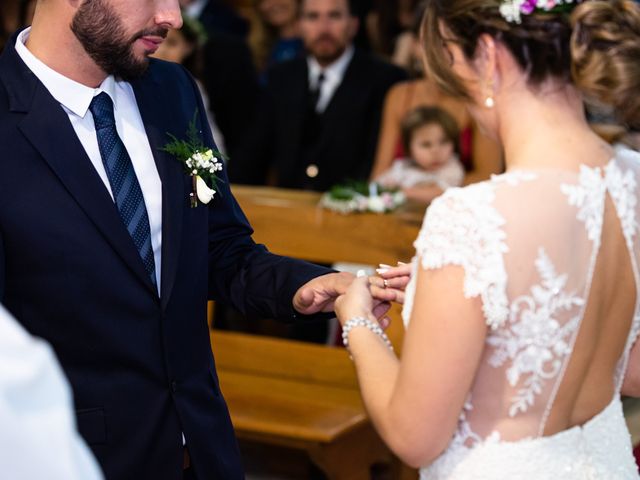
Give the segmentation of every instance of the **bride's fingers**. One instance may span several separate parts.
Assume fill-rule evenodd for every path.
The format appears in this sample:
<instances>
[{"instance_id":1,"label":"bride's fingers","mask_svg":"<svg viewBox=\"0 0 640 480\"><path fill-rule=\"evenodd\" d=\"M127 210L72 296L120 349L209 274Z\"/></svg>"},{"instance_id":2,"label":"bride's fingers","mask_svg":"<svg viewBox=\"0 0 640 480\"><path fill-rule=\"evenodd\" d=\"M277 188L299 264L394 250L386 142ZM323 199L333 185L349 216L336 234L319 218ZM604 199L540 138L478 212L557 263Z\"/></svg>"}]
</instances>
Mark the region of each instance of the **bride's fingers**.
<instances>
[{"instance_id":1,"label":"bride's fingers","mask_svg":"<svg viewBox=\"0 0 640 480\"><path fill-rule=\"evenodd\" d=\"M411 272L411 264L400 264L396 267L392 267L384 264L381 264L379 268L376 269L377 274L384 278L390 278L397 277L410 276Z\"/></svg>"},{"instance_id":2,"label":"bride's fingers","mask_svg":"<svg viewBox=\"0 0 640 480\"><path fill-rule=\"evenodd\" d=\"M410 280L408 276L402 277L383 278L378 276L371 276L369 279L369 285L371 286L374 296L378 296L383 299L394 300L393 296L389 294L380 292L380 290L399 290L403 291Z\"/></svg>"}]
</instances>

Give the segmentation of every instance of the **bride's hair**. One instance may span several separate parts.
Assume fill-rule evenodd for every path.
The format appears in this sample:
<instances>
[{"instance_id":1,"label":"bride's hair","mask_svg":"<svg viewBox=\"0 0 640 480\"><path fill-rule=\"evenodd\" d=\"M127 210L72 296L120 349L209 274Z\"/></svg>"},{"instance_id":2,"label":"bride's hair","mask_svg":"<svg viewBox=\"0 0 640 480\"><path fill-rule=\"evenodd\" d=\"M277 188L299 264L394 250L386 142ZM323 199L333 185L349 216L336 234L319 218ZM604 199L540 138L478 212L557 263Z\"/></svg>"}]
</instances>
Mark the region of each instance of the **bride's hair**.
<instances>
[{"instance_id":1,"label":"bride's hair","mask_svg":"<svg viewBox=\"0 0 640 480\"><path fill-rule=\"evenodd\" d=\"M535 86L552 77L558 80L573 83L589 100L613 107L621 121L636 127L640 126L640 7L632 0L589 0L575 6L570 14L537 12L521 16L521 23L509 22L500 14L499 8L504 0L427 0L423 29L426 59L429 73L446 93L471 101L470 95L460 79L451 69L451 60L445 44L452 41L458 44L468 59L474 58L479 36L487 33L505 45L528 77L529 84ZM440 27L440 21L445 28L443 33Z\"/></svg>"}]
</instances>

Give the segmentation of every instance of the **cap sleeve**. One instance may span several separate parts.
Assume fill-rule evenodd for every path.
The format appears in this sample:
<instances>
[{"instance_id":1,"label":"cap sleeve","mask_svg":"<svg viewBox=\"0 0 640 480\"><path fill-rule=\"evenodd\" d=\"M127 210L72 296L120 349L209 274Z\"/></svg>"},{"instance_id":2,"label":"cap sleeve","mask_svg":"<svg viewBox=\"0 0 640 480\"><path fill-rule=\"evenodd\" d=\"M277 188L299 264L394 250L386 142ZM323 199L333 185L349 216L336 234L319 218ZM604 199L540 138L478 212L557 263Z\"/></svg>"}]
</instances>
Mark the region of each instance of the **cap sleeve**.
<instances>
[{"instance_id":1,"label":"cap sleeve","mask_svg":"<svg viewBox=\"0 0 640 480\"><path fill-rule=\"evenodd\" d=\"M465 271L464 282L464 294L465 298L481 297L486 324L495 329L504 324L508 317L508 303L506 291L507 276L502 255L508 250L503 229L504 219L492 205L495 194L492 186L487 183L480 183L463 189L457 188L450 189L432 203L427 211L421 231L414 244L419 263L424 269L433 270L442 268L449 265L461 266Z\"/></svg>"}]
</instances>

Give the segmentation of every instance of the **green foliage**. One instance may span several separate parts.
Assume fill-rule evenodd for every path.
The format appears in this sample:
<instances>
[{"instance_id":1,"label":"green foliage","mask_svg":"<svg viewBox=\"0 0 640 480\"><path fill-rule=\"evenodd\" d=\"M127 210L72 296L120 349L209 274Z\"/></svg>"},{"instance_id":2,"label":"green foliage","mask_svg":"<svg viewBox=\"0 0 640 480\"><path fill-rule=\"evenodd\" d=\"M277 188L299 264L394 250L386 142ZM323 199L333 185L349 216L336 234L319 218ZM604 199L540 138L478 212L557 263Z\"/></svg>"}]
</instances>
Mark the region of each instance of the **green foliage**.
<instances>
[{"instance_id":1,"label":"green foliage","mask_svg":"<svg viewBox=\"0 0 640 480\"><path fill-rule=\"evenodd\" d=\"M166 135L172 140L165 145L161 150L168 153L176 158L183 166L185 173L192 177L194 169L198 172L195 174L199 176L212 188L217 189L217 182L222 181L216 174L209 171L187 166L186 162L191 159L194 154L199 153L204 153L211 150L215 159L222 163L228 158L216 149L210 149L203 144L201 132L196 126L196 121L198 114L197 109L193 118L190 122L186 134L186 140L181 140L170 133Z\"/></svg>"}]
</instances>

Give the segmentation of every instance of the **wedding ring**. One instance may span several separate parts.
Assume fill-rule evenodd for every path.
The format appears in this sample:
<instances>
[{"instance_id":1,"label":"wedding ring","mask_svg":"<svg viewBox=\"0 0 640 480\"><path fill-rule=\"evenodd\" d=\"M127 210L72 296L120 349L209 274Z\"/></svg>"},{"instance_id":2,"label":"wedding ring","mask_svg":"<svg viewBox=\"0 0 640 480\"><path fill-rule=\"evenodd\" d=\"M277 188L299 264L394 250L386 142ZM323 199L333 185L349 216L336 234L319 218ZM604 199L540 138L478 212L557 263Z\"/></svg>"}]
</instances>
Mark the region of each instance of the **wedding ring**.
<instances>
[{"instance_id":1,"label":"wedding ring","mask_svg":"<svg viewBox=\"0 0 640 480\"><path fill-rule=\"evenodd\" d=\"M383 279L383 288L387 288L388 286L388 281L387 279Z\"/></svg>"}]
</instances>

